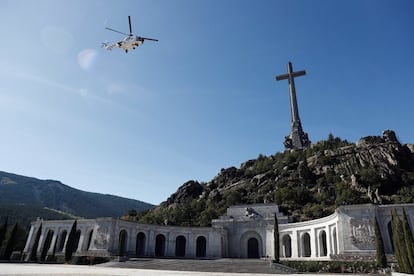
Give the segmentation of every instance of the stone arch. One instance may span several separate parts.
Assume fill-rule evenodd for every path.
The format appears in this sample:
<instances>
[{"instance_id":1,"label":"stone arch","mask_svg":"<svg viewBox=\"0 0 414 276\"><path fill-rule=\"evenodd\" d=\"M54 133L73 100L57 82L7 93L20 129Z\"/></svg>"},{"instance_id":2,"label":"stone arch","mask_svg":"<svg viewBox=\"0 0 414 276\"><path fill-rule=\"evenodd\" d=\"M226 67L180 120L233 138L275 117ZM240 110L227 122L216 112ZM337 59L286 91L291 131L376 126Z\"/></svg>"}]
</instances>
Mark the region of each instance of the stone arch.
<instances>
[{"instance_id":1,"label":"stone arch","mask_svg":"<svg viewBox=\"0 0 414 276\"><path fill-rule=\"evenodd\" d=\"M205 237L203 236L199 236L196 240L196 257L203 258L201 257L206 257L206 252L207 242Z\"/></svg>"},{"instance_id":2,"label":"stone arch","mask_svg":"<svg viewBox=\"0 0 414 276\"><path fill-rule=\"evenodd\" d=\"M165 240L166 240L164 235L163 234L159 234L156 236L155 243L155 256L160 257L165 256Z\"/></svg>"},{"instance_id":3,"label":"stone arch","mask_svg":"<svg viewBox=\"0 0 414 276\"><path fill-rule=\"evenodd\" d=\"M124 229L122 230L121 230L119 234L118 251L118 255L121 256L125 256L127 250L127 246L128 234L126 230Z\"/></svg>"},{"instance_id":4,"label":"stone arch","mask_svg":"<svg viewBox=\"0 0 414 276\"><path fill-rule=\"evenodd\" d=\"M311 255L311 245L310 238L311 240L309 233L305 232L301 237L301 257L310 257Z\"/></svg>"},{"instance_id":5,"label":"stone arch","mask_svg":"<svg viewBox=\"0 0 414 276\"><path fill-rule=\"evenodd\" d=\"M141 256L145 255L145 247L146 237L145 233L141 232L140 231L137 235L136 244L136 254L137 256Z\"/></svg>"},{"instance_id":6,"label":"stone arch","mask_svg":"<svg viewBox=\"0 0 414 276\"><path fill-rule=\"evenodd\" d=\"M180 235L178 237L177 235L175 246L175 256L180 257L184 257L186 253L186 238L184 236Z\"/></svg>"},{"instance_id":7,"label":"stone arch","mask_svg":"<svg viewBox=\"0 0 414 276\"><path fill-rule=\"evenodd\" d=\"M327 236L325 230L321 230L323 231L320 231L318 236L319 244L319 256L327 256Z\"/></svg>"},{"instance_id":8,"label":"stone arch","mask_svg":"<svg viewBox=\"0 0 414 276\"><path fill-rule=\"evenodd\" d=\"M282 256L286 258L290 258L292 255L292 251L291 238L289 234L287 234L282 237Z\"/></svg>"},{"instance_id":9,"label":"stone arch","mask_svg":"<svg viewBox=\"0 0 414 276\"><path fill-rule=\"evenodd\" d=\"M259 258L264 255L263 254L263 245L261 236L256 232L254 231L247 231L249 232L245 232L241 237L240 242L241 251L240 249L240 257L245 258Z\"/></svg>"},{"instance_id":10,"label":"stone arch","mask_svg":"<svg viewBox=\"0 0 414 276\"><path fill-rule=\"evenodd\" d=\"M57 252L62 252L64 248L67 236L67 230L64 230L60 233L59 238L57 244Z\"/></svg>"}]
</instances>

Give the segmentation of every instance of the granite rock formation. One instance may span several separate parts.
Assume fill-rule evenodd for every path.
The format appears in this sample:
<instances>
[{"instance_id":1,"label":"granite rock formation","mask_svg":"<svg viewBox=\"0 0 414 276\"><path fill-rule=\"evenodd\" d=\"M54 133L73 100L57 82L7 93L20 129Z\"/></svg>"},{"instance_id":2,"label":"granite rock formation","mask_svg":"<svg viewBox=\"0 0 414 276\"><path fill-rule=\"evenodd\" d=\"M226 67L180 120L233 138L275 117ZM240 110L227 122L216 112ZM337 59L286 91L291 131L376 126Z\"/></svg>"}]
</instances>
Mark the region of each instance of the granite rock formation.
<instances>
[{"instance_id":1,"label":"granite rock formation","mask_svg":"<svg viewBox=\"0 0 414 276\"><path fill-rule=\"evenodd\" d=\"M312 145L304 151L287 151L269 156L260 155L257 159L247 161L241 164L239 168L233 167L223 169L210 181L206 183L199 183L195 181L189 181L182 186L156 209L158 213L150 212L145 216L168 216L161 211L182 204L191 204L198 207L201 213L210 208L216 211L208 213L213 216L224 212L229 205L239 204L268 202L274 202L280 205L283 211L289 214L297 221L316 218L328 214L334 210L336 206L369 202L377 204L406 202L414 199L414 145L401 145L395 133L390 130L385 130L382 136L366 136L353 144L330 135L328 139Z\"/></svg>"}]
</instances>

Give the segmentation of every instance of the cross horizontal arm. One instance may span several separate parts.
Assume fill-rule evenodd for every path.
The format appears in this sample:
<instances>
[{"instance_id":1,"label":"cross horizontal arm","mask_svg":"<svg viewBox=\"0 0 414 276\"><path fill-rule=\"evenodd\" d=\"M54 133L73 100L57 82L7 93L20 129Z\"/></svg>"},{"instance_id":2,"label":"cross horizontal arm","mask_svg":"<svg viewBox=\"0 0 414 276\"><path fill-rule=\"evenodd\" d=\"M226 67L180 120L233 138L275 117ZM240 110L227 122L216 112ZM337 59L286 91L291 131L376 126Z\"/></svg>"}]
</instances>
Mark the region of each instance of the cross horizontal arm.
<instances>
[{"instance_id":1,"label":"cross horizontal arm","mask_svg":"<svg viewBox=\"0 0 414 276\"><path fill-rule=\"evenodd\" d=\"M286 79L289 79L289 77L293 78L296 77L301 76L306 74L306 71L304 70L300 71L299 71L282 75L276 76L276 80L278 81Z\"/></svg>"}]
</instances>

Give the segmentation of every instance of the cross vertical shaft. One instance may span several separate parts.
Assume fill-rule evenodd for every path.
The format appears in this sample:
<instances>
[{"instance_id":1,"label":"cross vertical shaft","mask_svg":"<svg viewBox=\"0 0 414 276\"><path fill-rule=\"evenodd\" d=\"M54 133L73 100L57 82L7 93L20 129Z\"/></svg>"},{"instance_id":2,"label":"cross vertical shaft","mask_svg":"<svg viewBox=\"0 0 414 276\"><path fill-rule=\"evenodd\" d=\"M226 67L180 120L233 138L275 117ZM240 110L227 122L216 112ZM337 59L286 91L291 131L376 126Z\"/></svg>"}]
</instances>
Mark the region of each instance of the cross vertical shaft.
<instances>
[{"instance_id":1,"label":"cross vertical shaft","mask_svg":"<svg viewBox=\"0 0 414 276\"><path fill-rule=\"evenodd\" d=\"M310 145L307 133L303 132L299 114L297 101L295 87L294 78L307 74L305 70L293 72L292 64L290 61L287 66L287 74L276 76L276 80L278 81L287 79L289 84L290 105L291 113L291 131L290 135L286 136L284 144L286 149L303 149Z\"/></svg>"}]
</instances>

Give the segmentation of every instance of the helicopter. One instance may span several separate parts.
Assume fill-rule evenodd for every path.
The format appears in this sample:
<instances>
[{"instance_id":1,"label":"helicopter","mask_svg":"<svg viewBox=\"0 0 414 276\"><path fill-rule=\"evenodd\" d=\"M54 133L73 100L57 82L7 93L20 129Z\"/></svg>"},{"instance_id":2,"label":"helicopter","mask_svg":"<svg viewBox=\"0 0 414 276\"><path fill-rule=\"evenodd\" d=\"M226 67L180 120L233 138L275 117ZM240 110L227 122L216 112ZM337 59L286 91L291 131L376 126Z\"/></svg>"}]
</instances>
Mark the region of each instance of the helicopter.
<instances>
[{"instance_id":1,"label":"helicopter","mask_svg":"<svg viewBox=\"0 0 414 276\"><path fill-rule=\"evenodd\" d=\"M145 40L156 41L158 41L158 39L143 37L137 36L132 33L131 18L132 17L128 16L130 34L127 34L111 28L105 27L107 29L111 31L126 35L126 37L122 40L111 44L107 42L103 42L102 44L102 48L109 51L116 47L123 49L127 54L129 49L134 49L140 46L144 43Z\"/></svg>"}]
</instances>

